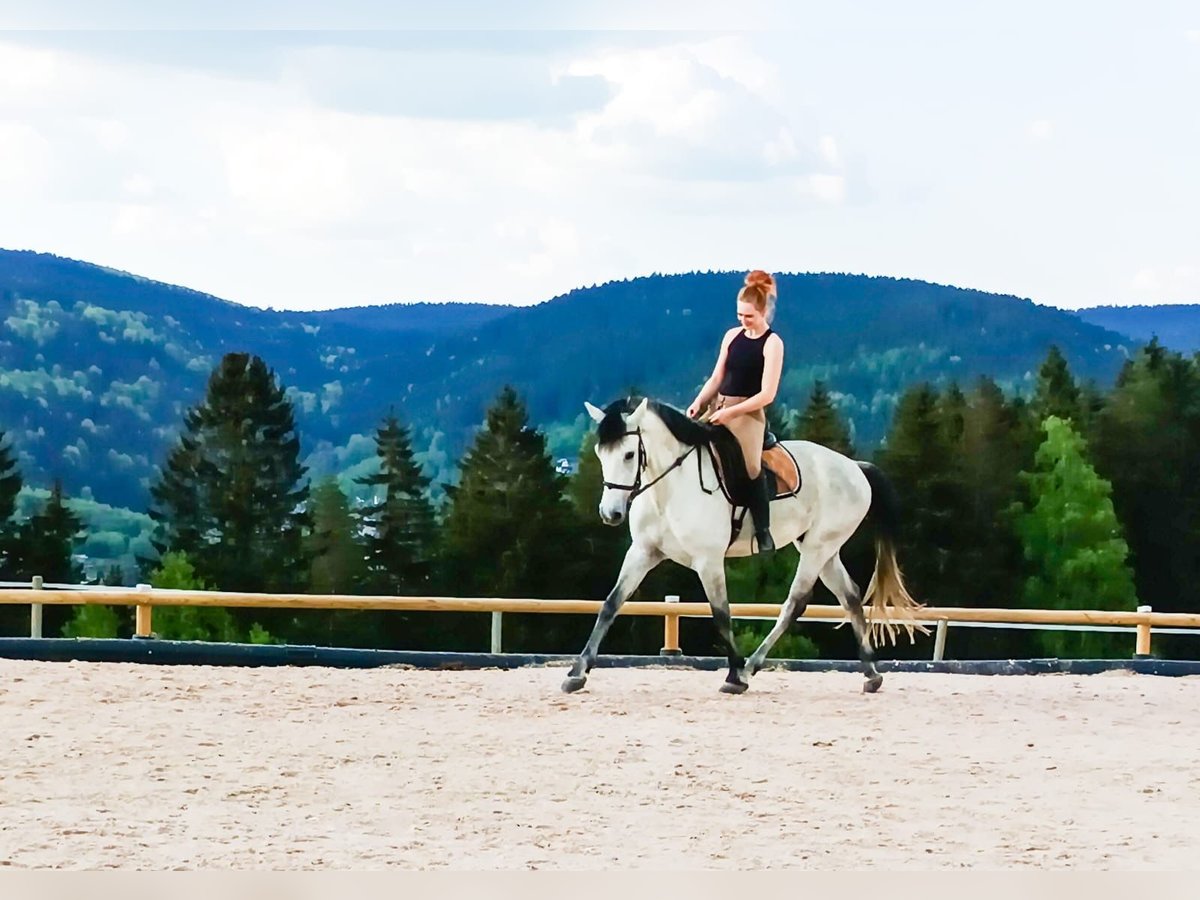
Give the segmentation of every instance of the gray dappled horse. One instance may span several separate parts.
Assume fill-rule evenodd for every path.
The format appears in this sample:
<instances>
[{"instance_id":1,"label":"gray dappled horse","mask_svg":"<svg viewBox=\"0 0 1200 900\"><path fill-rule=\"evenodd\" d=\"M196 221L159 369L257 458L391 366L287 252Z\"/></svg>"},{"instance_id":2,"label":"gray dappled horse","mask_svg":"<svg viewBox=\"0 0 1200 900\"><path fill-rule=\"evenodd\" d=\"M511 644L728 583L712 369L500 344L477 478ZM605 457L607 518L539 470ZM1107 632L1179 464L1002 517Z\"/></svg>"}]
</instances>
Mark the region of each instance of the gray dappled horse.
<instances>
[{"instance_id":1,"label":"gray dappled horse","mask_svg":"<svg viewBox=\"0 0 1200 900\"><path fill-rule=\"evenodd\" d=\"M777 547L794 542L801 553L797 571L776 624L748 660L740 656L734 642L725 578L725 557L751 555L753 527L745 527L730 545L732 503L723 490L714 490L717 480L712 454L706 450L715 428L693 420L672 406L644 399L636 406L622 399L601 410L589 403L584 405L599 427L596 451L602 467L604 487L598 514L607 525L619 525L628 517L632 539L615 585L604 603L588 641L562 685L563 692L580 691L596 661L599 646L622 605L650 570L667 558L694 570L702 582L719 635L728 650L729 672L721 691L742 694L780 636L804 612L818 577L832 591L848 615L858 641L866 692L876 692L882 683L871 642L873 630L894 638L897 627L924 630L911 619L920 606L907 593L894 555L898 510L895 494L882 472L870 463L856 461L818 444L796 440L782 443L798 464L802 482L796 495L772 502L770 529ZM872 622L864 616L864 597L840 560L839 551L869 514L877 529L875 570L866 594Z\"/></svg>"}]
</instances>

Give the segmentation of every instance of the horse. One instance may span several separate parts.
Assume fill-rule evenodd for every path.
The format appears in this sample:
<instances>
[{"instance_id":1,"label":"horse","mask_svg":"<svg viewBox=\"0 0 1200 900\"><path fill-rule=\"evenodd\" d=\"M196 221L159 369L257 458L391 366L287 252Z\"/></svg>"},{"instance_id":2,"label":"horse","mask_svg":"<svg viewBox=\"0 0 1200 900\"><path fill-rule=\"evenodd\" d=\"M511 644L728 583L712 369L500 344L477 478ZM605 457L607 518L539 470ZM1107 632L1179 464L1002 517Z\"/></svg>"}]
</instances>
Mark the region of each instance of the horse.
<instances>
[{"instance_id":1,"label":"horse","mask_svg":"<svg viewBox=\"0 0 1200 900\"><path fill-rule=\"evenodd\" d=\"M803 441L781 442L799 468L800 484L794 494L771 503L770 531L777 548L794 542L801 556L786 600L772 629L748 659L741 656L734 642L724 567L726 558L751 555L753 528L743 528L731 542L734 499L726 489L718 490L718 454L712 449L715 436L728 430L694 420L670 405L647 398L636 404L618 399L603 410L585 402L585 409L598 426L595 451L601 464L604 488L598 510L604 524L618 526L627 519L632 539L614 586L600 609L590 637L561 686L564 693L583 689L604 637L625 601L654 567L668 558L695 571L705 591L719 637L727 650L729 671L721 692L743 694L782 634L804 613L818 578L830 589L848 615L856 637L866 693L876 693L884 680L876 667L872 636L876 632L894 641L898 629L927 631L913 619L921 605L910 596L895 557L900 505L893 487L882 471L869 462L856 461L819 444ZM868 518L876 528L876 564L865 598L840 559L841 548Z\"/></svg>"}]
</instances>

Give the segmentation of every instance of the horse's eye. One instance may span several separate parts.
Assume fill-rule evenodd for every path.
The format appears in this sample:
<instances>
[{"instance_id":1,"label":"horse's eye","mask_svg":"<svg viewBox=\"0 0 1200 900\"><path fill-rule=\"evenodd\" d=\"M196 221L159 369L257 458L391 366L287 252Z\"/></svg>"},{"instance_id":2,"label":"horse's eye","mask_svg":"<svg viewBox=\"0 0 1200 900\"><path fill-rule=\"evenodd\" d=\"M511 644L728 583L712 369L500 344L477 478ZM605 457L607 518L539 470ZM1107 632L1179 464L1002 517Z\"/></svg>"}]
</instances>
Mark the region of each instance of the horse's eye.
<instances>
[{"instance_id":1,"label":"horse's eye","mask_svg":"<svg viewBox=\"0 0 1200 900\"><path fill-rule=\"evenodd\" d=\"M624 460L629 461L633 460L634 456L635 455L633 451L628 451L625 455Z\"/></svg>"}]
</instances>

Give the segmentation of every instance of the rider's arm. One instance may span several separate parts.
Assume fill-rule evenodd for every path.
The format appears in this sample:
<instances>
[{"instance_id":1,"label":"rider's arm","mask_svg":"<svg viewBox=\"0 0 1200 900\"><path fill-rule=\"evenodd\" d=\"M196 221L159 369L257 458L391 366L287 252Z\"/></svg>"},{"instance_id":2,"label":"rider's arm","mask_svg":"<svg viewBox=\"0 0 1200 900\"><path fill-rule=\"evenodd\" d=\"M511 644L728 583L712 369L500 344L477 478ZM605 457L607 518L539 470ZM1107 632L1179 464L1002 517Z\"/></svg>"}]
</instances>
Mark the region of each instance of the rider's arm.
<instances>
[{"instance_id":1,"label":"rider's arm","mask_svg":"<svg viewBox=\"0 0 1200 900\"><path fill-rule=\"evenodd\" d=\"M730 329L723 338L718 357L712 373L699 392L687 411L688 415L694 418L715 396L724 377L729 345L741 327L737 326Z\"/></svg>"},{"instance_id":2,"label":"rider's arm","mask_svg":"<svg viewBox=\"0 0 1200 900\"><path fill-rule=\"evenodd\" d=\"M784 350L782 341L777 334L771 334L763 348L764 365L760 392L726 409L726 416L746 414L765 407L775 400L781 376Z\"/></svg>"}]
</instances>

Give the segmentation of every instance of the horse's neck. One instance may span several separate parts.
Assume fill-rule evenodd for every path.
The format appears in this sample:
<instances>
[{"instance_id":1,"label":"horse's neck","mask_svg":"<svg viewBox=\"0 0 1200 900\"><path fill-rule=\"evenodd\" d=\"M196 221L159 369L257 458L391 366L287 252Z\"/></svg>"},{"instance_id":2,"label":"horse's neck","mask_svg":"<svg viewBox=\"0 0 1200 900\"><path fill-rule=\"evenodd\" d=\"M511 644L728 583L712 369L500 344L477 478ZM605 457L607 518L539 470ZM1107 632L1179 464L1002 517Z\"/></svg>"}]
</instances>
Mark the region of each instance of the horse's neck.
<instances>
[{"instance_id":1,"label":"horse's neck","mask_svg":"<svg viewBox=\"0 0 1200 900\"><path fill-rule=\"evenodd\" d=\"M646 450L647 464L646 477L652 479L665 472L689 447L677 439L657 416L648 416L643 424L644 444Z\"/></svg>"}]
</instances>

